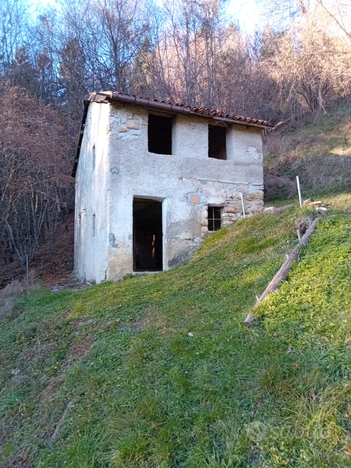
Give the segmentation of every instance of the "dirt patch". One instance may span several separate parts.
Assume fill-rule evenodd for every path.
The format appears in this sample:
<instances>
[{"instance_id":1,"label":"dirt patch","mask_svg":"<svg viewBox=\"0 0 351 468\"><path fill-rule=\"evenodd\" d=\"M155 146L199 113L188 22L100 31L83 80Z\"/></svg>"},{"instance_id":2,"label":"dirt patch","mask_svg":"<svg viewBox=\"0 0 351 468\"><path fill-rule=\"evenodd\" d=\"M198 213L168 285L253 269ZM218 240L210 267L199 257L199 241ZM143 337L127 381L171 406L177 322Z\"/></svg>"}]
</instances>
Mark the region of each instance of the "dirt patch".
<instances>
[{"instance_id":1,"label":"dirt patch","mask_svg":"<svg viewBox=\"0 0 351 468\"><path fill-rule=\"evenodd\" d=\"M9 462L7 466L9 468L29 468L29 465L27 459L15 459L17 460L9 461Z\"/></svg>"},{"instance_id":2,"label":"dirt patch","mask_svg":"<svg viewBox=\"0 0 351 468\"><path fill-rule=\"evenodd\" d=\"M78 340L80 341L75 341L70 345L68 355L66 359L66 364L70 364L79 359L80 358L87 356L91 349L94 343L94 339L91 337L84 337L84 340L82 339Z\"/></svg>"},{"instance_id":3,"label":"dirt patch","mask_svg":"<svg viewBox=\"0 0 351 468\"><path fill-rule=\"evenodd\" d=\"M53 399L53 398L59 391L62 383L62 379L55 378L51 380L50 381L46 388L41 392L39 399L40 403L44 403Z\"/></svg>"},{"instance_id":4,"label":"dirt patch","mask_svg":"<svg viewBox=\"0 0 351 468\"><path fill-rule=\"evenodd\" d=\"M119 318L115 319L111 319L104 321L99 324L100 328L107 327L115 323L119 324L118 325L118 328L121 329L125 328L125 324L121 323Z\"/></svg>"},{"instance_id":5,"label":"dirt patch","mask_svg":"<svg viewBox=\"0 0 351 468\"><path fill-rule=\"evenodd\" d=\"M69 310L65 310L62 314L62 318L66 318L73 312Z\"/></svg>"},{"instance_id":6,"label":"dirt patch","mask_svg":"<svg viewBox=\"0 0 351 468\"><path fill-rule=\"evenodd\" d=\"M72 325L77 334L79 334L79 330L86 325L93 324L95 329L97 330L103 328L108 327L114 324L118 324L118 329L123 329L127 326L121 322L119 318L115 318L109 319L102 321L97 321L93 319L89 318L86 318L81 320L77 322L73 322Z\"/></svg>"},{"instance_id":7,"label":"dirt patch","mask_svg":"<svg viewBox=\"0 0 351 468\"><path fill-rule=\"evenodd\" d=\"M92 319L83 319L77 322L74 322L71 324L76 332L80 331L79 330L82 326L90 324L96 322Z\"/></svg>"},{"instance_id":8,"label":"dirt patch","mask_svg":"<svg viewBox=\"0 0 351 468\"><path fill-rule=\"evenodd\" d=\"M35 349L25 356L24 361L26 365L30 363L34 358L44 356L44 355L48 356L53 350L57 348L57 344L53 342L49 342Z\"/></svg>"},{"instance_id":9,"label":"dirt patch","mask_svg":"<svg viewBox=\"0 0 351 468\"><path fill-rule=\"evenodd\" d=\"M146 330L144 329L148 328L149 322L148 320L143 320L145 321L137 321L133 323L133 328L140 332Z\"/></svg>"}]
</instances>

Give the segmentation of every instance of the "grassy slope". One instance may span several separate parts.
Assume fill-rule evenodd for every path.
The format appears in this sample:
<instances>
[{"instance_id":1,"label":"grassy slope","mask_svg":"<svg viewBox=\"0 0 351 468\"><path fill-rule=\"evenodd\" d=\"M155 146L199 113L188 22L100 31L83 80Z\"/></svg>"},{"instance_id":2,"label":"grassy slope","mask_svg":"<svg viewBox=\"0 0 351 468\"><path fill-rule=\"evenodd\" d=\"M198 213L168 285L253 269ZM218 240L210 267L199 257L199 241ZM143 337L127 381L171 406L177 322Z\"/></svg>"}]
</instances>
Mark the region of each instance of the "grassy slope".
<instances>
[{"instance_id":1,"label":"grassy slope","mask_svg":"<svg viewBox=\"0 0 351 468\"><path fill-rule=\"evenodd\" d=\"M320 194L332 194L348 191L351 184L351 139L350 135L351 123L351 104L344 104L333 109L327 114L322 115L318 121L304 126L291 133L277 132L269 134L264 140L264 150L265 156L264 161L266 193L267 199L281 199L289 196L296 196L296 189L295 176L299 174L304 197L306 198Z\"/></svg>"},{"instance_id":2,"label":"grassy slope","mask_svg":"<svg viewBox=\"0 0 351 468\"><path fill-rule=\"evenodd\" d=\"M192 261L166 273L129 278L114 284L106 283L83 292L51 294L45 291L21 301L16 312L0 325L0 452L5 460L27 460L30 467L261 467L298 467L351 466L350 430L351 404L351 350L347 342L351 335L351 195L331 198L333 208L320 224L310 244L301 254L301 263L293 268L289 281L260 308L257 325L249 329L242 327L243 319L296 242L292 224L307 210L291 209L277 216L262 215L241 221L208 237ZM254 425L249 439L246 426L255 421L265 423L266 435L261 441ZM51 437L69 401L74 403L67 411L56 442Z\"/></svg>"}]
</instances>

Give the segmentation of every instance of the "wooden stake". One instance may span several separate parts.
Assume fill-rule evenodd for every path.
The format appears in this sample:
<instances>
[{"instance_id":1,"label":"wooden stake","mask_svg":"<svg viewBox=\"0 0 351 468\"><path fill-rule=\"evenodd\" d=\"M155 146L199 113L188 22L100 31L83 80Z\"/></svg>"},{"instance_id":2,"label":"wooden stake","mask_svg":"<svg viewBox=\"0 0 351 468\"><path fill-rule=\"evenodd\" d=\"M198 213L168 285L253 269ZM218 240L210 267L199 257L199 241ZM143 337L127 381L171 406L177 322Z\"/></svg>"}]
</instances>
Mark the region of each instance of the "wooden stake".
<instances>
[{"instance_id":1,"label":"wooden stake","mask_svg":"<svg viewBox=\"0 0 351 468\"><path fill-rule=\"evenodd\" d=\"M242 192L240 192L241 199L242 205L243 214L243 218L246 218L245 212L244 201Z\"/></svg>"},{"instance_id":2,"label":"wooden stake","mask_svg":"<svg viewBox=\"0 0 351 468\"><path fill-rule=\"evenodd\" d=\"M300 207L302 207L303 206L301 192L300 184L299 180L299 176L296 176L297 187L298 191L299 199Z\"/></svg>"}]
</instances>

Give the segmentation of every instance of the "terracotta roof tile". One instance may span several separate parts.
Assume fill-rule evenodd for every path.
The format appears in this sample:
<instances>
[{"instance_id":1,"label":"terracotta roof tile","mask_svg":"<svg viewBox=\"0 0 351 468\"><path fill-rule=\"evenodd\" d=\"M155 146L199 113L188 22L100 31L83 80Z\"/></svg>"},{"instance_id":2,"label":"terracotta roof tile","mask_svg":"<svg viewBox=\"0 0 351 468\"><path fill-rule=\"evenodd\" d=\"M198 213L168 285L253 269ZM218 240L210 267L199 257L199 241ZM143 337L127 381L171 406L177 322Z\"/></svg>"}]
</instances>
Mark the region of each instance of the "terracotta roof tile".
<instances>
[{"instance_id":1,"label":"terracotta roof tile","mask_svg":"<svg viewBox=\"0 0 351 468\"><path fill-rule=\"evenodd\" d=\"M212 118L227 119L240 123L265 127L273 127L270 123L264 120L256 119L248 117L237 115L233 113L226 113L217 109L207 109L203 107L189 106L182 103L172 102L169 100L162 100L145 98L116 91L107 91L109 92L95 93L90 93L86 98L87 101L95 101L97 96L99 100L104 96L109 99L133 103L140 105L162 108L169 111L185 113L191 113Z\"/></svg>"}]
</instances>

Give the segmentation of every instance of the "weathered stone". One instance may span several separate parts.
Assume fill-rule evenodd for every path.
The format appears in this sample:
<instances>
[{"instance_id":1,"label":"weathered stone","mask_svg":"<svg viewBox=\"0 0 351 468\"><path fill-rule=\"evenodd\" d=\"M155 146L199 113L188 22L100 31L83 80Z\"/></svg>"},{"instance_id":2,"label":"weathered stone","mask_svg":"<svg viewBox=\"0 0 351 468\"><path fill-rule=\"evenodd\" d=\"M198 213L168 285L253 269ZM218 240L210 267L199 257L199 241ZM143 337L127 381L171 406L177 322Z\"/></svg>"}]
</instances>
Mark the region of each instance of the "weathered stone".
<instances>
[{"instance_id":1,"label":"weathered stone","mask_svg":"<svg viewBox=\"0 0 351 468\"><path fill-rule=\"evenodd\" d=\"M228 213L236 213L240 212L240 208L238 207L226 206L223 208L223 212Z\"/></svg>"},{"instance_id":2,"label":"weathered stone","mask_svg":"<svg viewBox=\"0 0 351 468\"><path fill-rule=\"evenodd\" d=\"M259 193L249 193L245 194L245 200L249 201L258 200L263 200L263 193L261 192L257 192Z\"/></svg>"},{"instance_id":3,"label":"weathered stone","mask_svg":"<svg viewBox=\"0 0 351 468\"><path fill-rule=\"evenodd\" d=\"M140 121L136 120L132 119L133 120L127 120L126 125L126 126L128 129L132 129L139 130L140 127L139 122Z\"/></svg>"}]
</instances>

